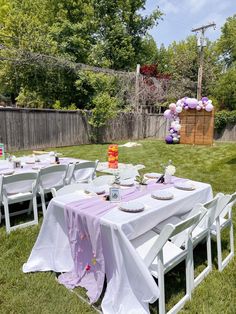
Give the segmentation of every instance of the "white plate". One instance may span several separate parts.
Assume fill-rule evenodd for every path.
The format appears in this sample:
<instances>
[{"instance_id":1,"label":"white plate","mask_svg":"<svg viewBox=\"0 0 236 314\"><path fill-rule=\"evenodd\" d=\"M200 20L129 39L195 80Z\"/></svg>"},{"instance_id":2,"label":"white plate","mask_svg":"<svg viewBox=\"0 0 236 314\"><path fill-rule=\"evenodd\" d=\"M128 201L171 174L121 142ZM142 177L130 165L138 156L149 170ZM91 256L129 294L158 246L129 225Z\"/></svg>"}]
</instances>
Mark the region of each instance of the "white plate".
<instances>
[{"instance_id":1,"label":"white plate","mask_svg":"<svg viewBox=\"0 0 236 314\"><path fill-rule=\"evenodd\" d=\"M35 164L35 160L26 160L25 163L28 164Z\"/></svg>"},{"instance_id":2,"label":"white plate","mask_svg":"<svg viewBox=\"0 0 236 314\"><path fill-rule=\"evenodd\" d=\"M168 200L173 199L174 195L170 192L165 190L158 190L160 191L156 191L151 194L151 197L155 199L162 200Z\"/></svg>"},{"instance_id":3,"label":"white plate","mask_svg":"<svg viewBox=\"0 0 236 314\"><path fill-rule=\"evenodd\" d=\"M98 195L105 193L105 191L104 187L100 186L102 187L98 186L99 187L93 186L91 186L85 189L85 193L96 193Z\"/></svg>"},{"instance_id":4,"label":"white plate","mask_svg":"<svg viewBox=\"0 0 236 314\"><path fill-rule=\"evenodd\" d=\"M123 211L128 212L134 213L143 211L144 209L144 204L141 203L136 201L129 201L131 202L126 202L121 204L119 207L119 209Z\"/></svg>"},{"instance_id":5,"label":"white plate","mask_svg":"<svg viewBox=\"0 0 236 314\"><path fill-rule=\"evenodd\" d=\"M32 166L32 170L39 170L45 168L45 166L42 166L38 165L36 166Z\"/></svg>"},{"instance_id":6,"label":"white plate","mask_svg":"<svg viewBox=\"0 0 236 314\"><path fill-rule=\"evenodd\" d=\"M174 187L179 189L184 190L191 191L196 189L196 188L192 182L191 181L187 181L185 182L178 182L174 184Z\"/></svg>"},{"instance_id":7,"label":"white plate","mask_svg":"<svg viewBox=\"0 0 236 314\"><path fill-rule=\"evenodd\" d=\"M12 175L14 172L14 170L10 169L5 169L0 171L0 175Z\"/></svg>"},{"instance_id":8,"label":"white plate","mask_svg":"<svg viewBox=\"0 0 236 314\"><path fill-rule=\"evenodd\" d=\"M151 179L158 179L161 175L158 173L146 173L145 176L146 178Z\"/></svg>"},{"instance_id":9,"label":"white plate","mask_svg":"<svg viewBox=\"0 0 236 314\"><path fill-rule=\"evenodd\" d=\"M127 179L125 180L120 180L120 185L123 186L130 186L134 185L134 179Z\"/></svg>"}]
</instances>

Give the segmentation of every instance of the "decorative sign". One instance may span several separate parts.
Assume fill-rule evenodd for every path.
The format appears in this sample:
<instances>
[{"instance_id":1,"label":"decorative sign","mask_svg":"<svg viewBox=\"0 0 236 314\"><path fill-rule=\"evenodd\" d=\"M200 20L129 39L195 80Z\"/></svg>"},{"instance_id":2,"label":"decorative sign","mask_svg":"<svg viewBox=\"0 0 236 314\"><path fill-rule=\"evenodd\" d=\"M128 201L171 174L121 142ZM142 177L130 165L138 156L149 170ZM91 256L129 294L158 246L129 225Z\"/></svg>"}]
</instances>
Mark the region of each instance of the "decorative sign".
<instances>
[{"instance_id":1,"label":"decorative sign","mask_svg":"<svg viewBox=\"0 0 236 314\"><path fill-rule=\"evenodd\" d=\"M0 159L5 159L5 155L4 144L0 143Z\"/></svg>"},{"instance_id":2,"label":"decorative sign","mask_svg":"<svg viewBox=\"0 0 236 314\"><path fill-rule=\"evenodd\" d=\"M109 198L111 202L120 202L121 200L120 188L116 187L111 187L109 191Z\"/></svg>"}]
</instances>

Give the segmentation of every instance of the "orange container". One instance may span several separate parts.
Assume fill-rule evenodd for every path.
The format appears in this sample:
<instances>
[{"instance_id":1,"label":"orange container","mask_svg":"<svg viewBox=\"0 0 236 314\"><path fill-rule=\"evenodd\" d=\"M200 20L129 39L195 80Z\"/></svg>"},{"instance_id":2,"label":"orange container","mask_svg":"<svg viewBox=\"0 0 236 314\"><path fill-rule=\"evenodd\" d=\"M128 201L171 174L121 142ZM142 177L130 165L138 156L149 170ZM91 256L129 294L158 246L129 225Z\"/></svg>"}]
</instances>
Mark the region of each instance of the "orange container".
<instances>
[{"instance_id":1,"label":"orange container","mask_svg":"<svg viewBox=\"0 0 236 314\"><path fill-rule=\"evenodd\" d=\"M118 167L118 145L116 144L111 144L110 146L109 144L108 151L108 167L110 168L117 169Z\"/></svg>"}]
</instances>

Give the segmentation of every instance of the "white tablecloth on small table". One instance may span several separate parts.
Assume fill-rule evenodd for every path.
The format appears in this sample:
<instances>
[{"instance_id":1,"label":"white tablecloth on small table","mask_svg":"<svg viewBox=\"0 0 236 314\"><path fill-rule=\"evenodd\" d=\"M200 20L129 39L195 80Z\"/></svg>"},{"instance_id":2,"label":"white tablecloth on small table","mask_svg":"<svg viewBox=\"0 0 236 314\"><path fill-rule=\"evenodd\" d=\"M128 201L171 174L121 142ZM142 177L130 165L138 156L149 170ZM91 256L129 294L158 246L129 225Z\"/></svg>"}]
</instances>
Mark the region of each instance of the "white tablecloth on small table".
<instances>
[{"instance_id":1,"label":"white tablecloth on small table","mask_svg":"<svg viewBox=\"0 0 236 314\"><path fill-rule=\"evenodd\" d=\"M106 267L107 286L105 295L102 302L102 307L103 313L110 314L140 314L149 313L148 303L154 302L158 297L159 292L155 282L148 270L132 246L129 240L133 239L149 230L162 221L173 215L183 214L190 210L195 203L204 203L212 198L212 190L209 184L194 182L197 190L189 191L184 191L171 187L168 190L174 193L174 199L166 201L153 199L150 194L144 196L138 199L145 204L145 211L137 213L128 213L121 211L117 207L111 210L101 218L103 251L105 259ZM74 193L54 198L50 203L37 240L33 248L27 263L23 265L23 272L45 271L66 272L73 270L73 264L64 216L64 206L67 204L87 196L82 192Z\"/></svg>"}]
</instances>

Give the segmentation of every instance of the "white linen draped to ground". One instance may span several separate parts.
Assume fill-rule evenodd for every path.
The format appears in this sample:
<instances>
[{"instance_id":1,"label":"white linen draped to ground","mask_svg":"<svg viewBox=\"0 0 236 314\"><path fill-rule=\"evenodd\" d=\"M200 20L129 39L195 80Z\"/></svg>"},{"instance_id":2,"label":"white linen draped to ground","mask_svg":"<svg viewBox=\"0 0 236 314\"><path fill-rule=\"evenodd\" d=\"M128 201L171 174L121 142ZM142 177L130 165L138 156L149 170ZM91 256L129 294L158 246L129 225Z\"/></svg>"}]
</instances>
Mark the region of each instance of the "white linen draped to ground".
<instances>
[{"instance_id":1,"label":"white linen draped to ground","mask_svg":"<svg viewBox=\"0 0 236 314\"><path fill-rule=\"evenodd\" d=\"M149 313L148 303L154 302L158 297L159 293L157 285L144 264L130 243L130 240L135 238L149 230L162 221L173 215L178 215L183 214L190 210L195 203L204 203L212 198L212 190L209 184L194 182L196 189L192 191L186 191L177 189L173 187L167 189L174 194L174 199L166 201L153 199L150 194L143 196L137 200L145 204L145 211L138 213L128 213L121 211L116 207L112 209L101 218L101 227L103 251L105 262L105 267L107 282L107 288L102 303L102 309L104 314L136 314ZM53 199L50 203L37 240L33 248L27 263L23 265L23 272L47 271L51 270L57 272L68 272L73 270L73 262L67 232L64 215L64 207L69 203L89 196L81 192L76 192L71 194L60 196Z\"/></svg>"}]
</instances>

